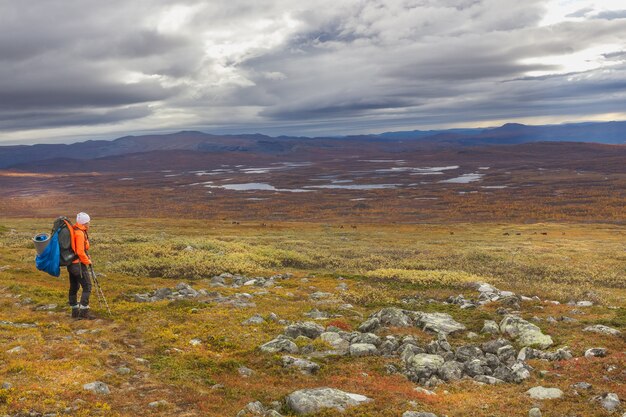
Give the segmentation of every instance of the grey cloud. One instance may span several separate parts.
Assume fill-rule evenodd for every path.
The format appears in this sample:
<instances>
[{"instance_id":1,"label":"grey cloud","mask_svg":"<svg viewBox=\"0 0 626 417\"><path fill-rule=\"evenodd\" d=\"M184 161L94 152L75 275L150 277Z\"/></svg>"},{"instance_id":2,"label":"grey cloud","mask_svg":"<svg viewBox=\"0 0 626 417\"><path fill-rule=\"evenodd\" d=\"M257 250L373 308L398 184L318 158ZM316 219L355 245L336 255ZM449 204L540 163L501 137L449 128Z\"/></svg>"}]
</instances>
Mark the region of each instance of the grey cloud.
<instances>
[{"instance_id":1,"label":"grey cloud","mask_svg":"<svg viewBox=\"0 0 626 417\"><path fill-rule=\"evenodd\" d=\"M569 16L587 19L539 27L546 10L547 0L357 0L304 2L293 0L256 2L249 0L184 1L146 0L101 2L93 0L53 0L25 5L17 2L0 2L0 130L113 124L134 121L144 127L164 113L172 125L180 115L179 128L261 129L292 134L348 131L357 126L381 126L399 123L446 123L534 115L555 115L621 111L624 69L618 66L624 51L603 55L610 67L593 70L581 78L558 65L541 62L544 57L571 54L603 44L624 44L626 29L621 21L624 11L616 10L593 14L593 10L581 9ZM527 75L536 71L554 73L540 78Z\"/></svg>"},{"instance_id":2,"label":"grey cloud","mask_svg":"<svg viewBox=\"0 0 626 417\"><path fill-rule=\"evenodd\" d=\"M605 11L601 12L594 16L595 17L599 19L613 20L616 19L625 19L626 17L626 10L613 10L611 11Z\"/></svg>"}]
</instances>

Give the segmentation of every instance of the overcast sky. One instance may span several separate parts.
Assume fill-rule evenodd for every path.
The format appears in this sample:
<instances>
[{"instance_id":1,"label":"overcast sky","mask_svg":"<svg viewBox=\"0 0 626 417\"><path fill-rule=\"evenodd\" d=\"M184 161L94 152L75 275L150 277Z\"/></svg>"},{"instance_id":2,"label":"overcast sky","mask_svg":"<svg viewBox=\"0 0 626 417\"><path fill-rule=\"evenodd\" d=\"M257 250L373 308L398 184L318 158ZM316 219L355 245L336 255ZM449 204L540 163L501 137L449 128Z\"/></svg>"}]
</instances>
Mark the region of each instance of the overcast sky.
<instances>
[{"instance_id":1,"label":"overcast sky","mask_svg":"<svg viewBox=\"0 0 626 417\"><path fill-rule=\"evenodd\" d=\"M596 120L626 120L626 8L624 0L263 0L162 1L158 0L49 0L27 1L0 0L0 144L115 138L126 134L194 129L217 133L254 132L313 136L430 128L491 126L511 121L533 124Z\"/></svg>"}]
</instances>

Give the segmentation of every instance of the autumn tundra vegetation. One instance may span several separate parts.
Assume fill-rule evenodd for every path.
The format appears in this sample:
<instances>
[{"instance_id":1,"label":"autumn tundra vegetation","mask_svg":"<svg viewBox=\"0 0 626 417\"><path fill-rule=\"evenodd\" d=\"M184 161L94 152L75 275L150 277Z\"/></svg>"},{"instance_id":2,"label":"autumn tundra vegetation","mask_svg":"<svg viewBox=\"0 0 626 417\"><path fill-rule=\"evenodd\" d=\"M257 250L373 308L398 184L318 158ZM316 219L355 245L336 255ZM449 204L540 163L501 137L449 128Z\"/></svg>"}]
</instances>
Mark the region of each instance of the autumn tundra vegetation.
<instances>
[{"instance_id":1,"label":"autumn tundra vegetation","mask_svg":"<svg viewBox=\"0 0 626 417\"><path fill-rule=\"evenodd\" d=\"M285 163L277 156L222 155L202 154L138 154L82 163L70 173L51 163L0 170L0 365L0 416L297 416L601 416L622 415L626 393L626 280L623 151L620 146L580 145L579 151L544 152L547 144L521 146L455 153L448 150L373 157L376 153L336 160L320 154ZM67 302L67 271L57 279L35 269L32 236L49 230L56 215L72 216L83 209L91 214L90 255L112 314L93 293L91 304L96 320L72 320ZM71 195L81 188L87 207L72 205Z\"/></svg>"}]
</instances>

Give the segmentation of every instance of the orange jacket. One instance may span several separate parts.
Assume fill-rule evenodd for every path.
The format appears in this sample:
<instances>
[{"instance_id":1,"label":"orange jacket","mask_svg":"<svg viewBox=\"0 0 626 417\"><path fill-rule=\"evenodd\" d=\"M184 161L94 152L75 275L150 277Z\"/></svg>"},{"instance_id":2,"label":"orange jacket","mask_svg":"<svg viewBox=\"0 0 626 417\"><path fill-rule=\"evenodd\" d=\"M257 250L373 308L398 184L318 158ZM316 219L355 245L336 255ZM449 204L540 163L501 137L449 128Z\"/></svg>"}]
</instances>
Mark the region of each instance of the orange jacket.
<instances>
[{"instance_id":1,"label":"orange jacket","mask_svg":"<svg viewBox=\"0 0 626 417\"><path fill-rule=\"evenodd\" d=\"M80 263L88 265L92 263L87 253L90 246L87 234L87 229L84 225L76 224L74 226L75 246L75 250L78 258L73 261L73 264Z\"/></svg>"}]
</instances>

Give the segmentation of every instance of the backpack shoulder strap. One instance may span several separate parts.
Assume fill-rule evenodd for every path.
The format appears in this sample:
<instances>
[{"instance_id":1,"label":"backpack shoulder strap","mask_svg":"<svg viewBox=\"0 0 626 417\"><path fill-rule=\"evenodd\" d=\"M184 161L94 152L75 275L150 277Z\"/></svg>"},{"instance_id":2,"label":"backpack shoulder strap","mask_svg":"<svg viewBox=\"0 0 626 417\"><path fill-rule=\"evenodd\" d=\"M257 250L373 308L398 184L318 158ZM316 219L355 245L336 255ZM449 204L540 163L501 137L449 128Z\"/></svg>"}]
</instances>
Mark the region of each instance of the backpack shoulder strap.
<instances>
[{"instance_id":1,"label":"backpack shoulder strap","mask_svg":"<svg viewBox=\"0 0 626 417\"><path fill-rule=\"evenodd\" d=\"M70 237L71 247L74 252L76 252L75 233L75 227L68 220L64 219L64 221L70 234Z\"/></svg>"}]
</instances>

